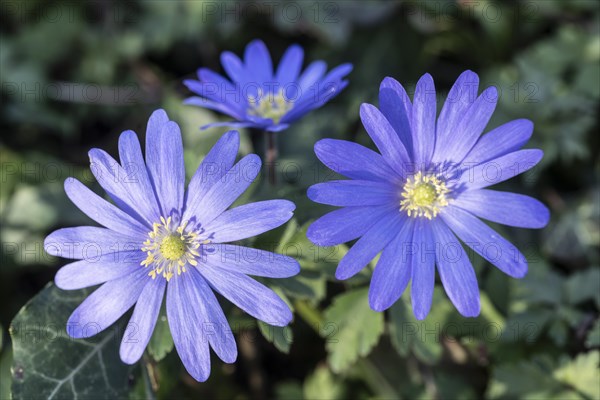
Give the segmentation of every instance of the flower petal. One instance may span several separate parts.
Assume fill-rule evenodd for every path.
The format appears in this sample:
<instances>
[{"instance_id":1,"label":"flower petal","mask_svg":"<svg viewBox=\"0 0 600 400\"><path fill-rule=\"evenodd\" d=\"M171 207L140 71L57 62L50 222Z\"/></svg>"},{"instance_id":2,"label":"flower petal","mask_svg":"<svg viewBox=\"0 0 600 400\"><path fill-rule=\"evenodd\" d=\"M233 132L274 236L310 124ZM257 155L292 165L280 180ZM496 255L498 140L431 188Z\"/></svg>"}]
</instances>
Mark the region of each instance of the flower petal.
<instances>
[{"instance_id":1,"label":"flower petal","mask_svg":"<svg viewBox=\"0 0 600 400\"><path fill-rule=\"evenodd\" d=\"M55 277L55 284L60 288L64 290L75 290L93 286L128 275L142 268L141 263L147 255L139 250L131 250L104 254L97 257L70 263L60 268Z\"/></svg>"},{"instance_id":2,"label":"flower petal","mask_svg":"<svg viewBox=\"0 0 600 400\"><path fill-rule=\"evenodd\" d=\"M389 182L397 176L385 161L381 155L359 144L343 140L327 139L322 139L315 144L315 152L318 158L329 168L336 172L352 179L369 180Z\"/></svg>"},{"instance_id":3,"label":"flower petal","mask_svg":"<svg viewBox=\"0 0 600 400\"><path fill-rule=\"evenodd\" d=\"M55 256L72 259L84 259L93 261L104 255L124 251L139 250L142 246L143 238L138 238L122 234L108 229L98 227L80 226L82 227L63 228L55 231L46 237L44 244L45 251L49 254Z\"/></svg>"},{"instance_id":4,"label":"flower petal","mask_svg":"<svg viewBox=\"0 0 600 400\"><path fill-rule=\"evenodd\" d=\"M509 226L525 228L542 228L546 226L549 220L550 212L546 206L534 198L520 194L483 189L479 190L466 191L453 201L453 205L464 209L481 218L494 222Z\"/></svg>"},{"instance_id":5,"label":"flower petal","mask_svg":"<svg viewBox=\"0 0 600 400\"><path fill-rule=\"evenodd\" d=\"M242 205L224 212L214 220L205 226L206 231L210 233L214 242L219 243L231 242L255 236L278 227L285 223L292 217L295 206L292 202L285 200L269 200Z\"/></svg>"},{"instance_id":6,"label":"flower petal","mask_svg":"<svg viewBox=\"0 0 600 400\"><path fill-rule=\"evenodd\" d=\"M360 108L360 116L364 127L386 161L400 176L405 177L411 160L404 145L397 134L388 121L378 109L372 105L363 102Z\"/></svg>"},{"instance_id":7,"label":"flower petal","mask_svg":"<svg viewBox=\"0 0 600 400\"><path fill-rule=\"evenodd\" d=\"M234 304L252 316L268 324L276 326L286 326L292 319L292 312L285 302L272 290L244 274L228 271L222 268L212 268L199 266L198 269L202 275L214 289Z\"/></svg>"},{"instance_id":8,"label":"flower petal","mask_svg":"<svg viewBox=\"0 0 600 400\"><path fill-rule=\"evenodd\" d=\"M175 122L170 121L162 125L160 129L151 129L151 125L149 121L146 140L146 161L152 183L157 195L162 211L162 216L166 217L181 211L183 204L185 173L183 155L183 148L181 135L179 127Z\"/></svg>"},{"instance_id":9,"label":"flower petal","mask_svg":"<svg viewBox=\"0 0 600 400\"><path fill-rule=\"evenodd\" d=\"M415 223L412 241L414 250L413 255L413 261L411 291L411 300L415 317L419 320L424 320L430 310L432 302L435 280L435 263L436 249L433 234L429 224L420 217Z\"/></svg>"},{"instance_id":10,"label":"flower petal","mask_svg":"<svg viewBox=\"0 0 600 400\"><path fill-rule=\"evenodd\" d=\"M426 74L421 77L417 83L413 103L413 110L411 123L413 150L413 161L419 166L424 165L427 167L432 157L436 138L436 105L437 101L435 88L433 80L430 74Z\"/></svg>"},{"instance_id":11,"label":"flower petal","mask_svg":"<svg viewBox=\"0 0 600 400\"><path fill-rule=\"evenodd\" d=\"M221 103L211 100L197 96L193 96L184 100L182 104L196 106L220 112L230 116L237 119L242 119L237 109L238 108L234 108L229 104ZM217 123L220 125L211 124L203 125L200 129L205 129L211 126L229 126L234 127L234 123Z\"/></svg>"},{"instance_id":12,"label":"flower petal","mask_svg":"<svg viewBox=\"0 0 600 400\"><path fill-rule=\"evenodd\" d=\"M286 51L282 57L277 70L276 79L275 79L279 84L284 85L296 81L300 72L302 65L304 54L303 48L297 45L291 45Z\"/></svg>"},{"instance_id":13,"label":"flower petal","mask_svg":"<svg viewBox=\"0 0 600 400\"><path fill-rule=\"evenodd\" d=\"M436 261L441 280L447 294L461 315L468 317L474 317L480 314L480 302L478 285L476 276L470 261L462 246L450 230L443 221L436 220L432 225L434 235L437 246L436 253Z\"/></svg>"},{"instance_id":14,"label":"flower petal","mask_svg":"<svg viewBox=\"0 0 600 400\"><path fill-rule=\"evenodd\" d=\"M385 77L381 84L379 91L379 104L381 112L390 123L404 145L408 153L412 155L412 135L411 130L412 104L406 91L400 83L391 77Z\"/></svg>"},{"instance_id":15,"label":"flower petal","mask_svg":"<svg viewBox=\"0 0 600 400\"><path fill-rule=\"evenodd\" d=\"M280 278L285 278L293 276L299 273L300 267L298 263L294 258L258 249L227 244L211 244L204 247L208 248L200 262L206 265L206 268L211 268L216 270L223 269L231 272L263 277Z\"/></svg>"},{"instance_id":16,"label":"flower petal","mask_svg":"<svg viewBox=\"0 0 600 400\"><path fill-rule=\"evenodd\" d=\"M131 318L124 333L120 347L120 359L127 364L135 364L141 357L149 342L154 330L161 307L164 295L167 280L159 278L148 280L140 295Z\"/></svg>"},{"instance_id":17,"label":"flower petal","mask_svg":"<svg viewBox=\"0 0 600 400\"><path fill-rule=\"evenodd\" d=\"M518 249L504 238L477 218L468 212L453 206L447 206L440 215L449 228L466 244L485 259L497 267L502 271L512 277L521 278L525 276L527 272L527 261Z\"/></svg>"},{"instance_id":18,"label":"flower petal","mask_svg":"<svg viewBox=\"0 0 600 400\"><path fill-rule=\"evenodd\" d=\"M273 74L272 61L268 50L265 44L260 40L254 40L246 46L244 57L245 66L247 73L251 75L260 87L273 80Z\"/></svg>"},{"instance_id":19,"label":"flower petal","mask_svg":"<svg viewBox=\"0 0 600 400\"><path fill-rule=\"evenodd\" d=\"M481 163L491 160L520 149L523 145L527 143L531 136L533 131L533 123L525 119L518 119L499 126L481 137L470 152L466 156L462 163Z\"/></svg>"},{"instance_id":20,"label":"flower petal","mask_svg":"<svg viewBox=\"0 0 600 400\"><path fill-rule=\"evenodd\" d=\"M341 260L336 271L336 278L342 280L352 277L365 267L381 250L385 248L388 244L398 233L406 220L406 216L396 213L389 213L389 218L385 217L373 226L355 243Z\"/></svg>"},{"instance_id":21,"label":"flower petal","mask_svg":"<svg viewBox=\"0 0 600 400\"><path fill-rule=\"evenodd\" d=\"M307 95L310 91L316 89L312 87L325 75L327 68L327 64L323 61L319 60L311 63L308 66L300 76L298 79L298 84L301 90L300 95L303 96Z\"/></svg>"},{"instance_id":22,"label":"flower petal","mask_svg":"<svg viewBox=\"0 0 600 400\"><path fill-rule=\"evenodd\" d=\"M367 206L363 207L345 207L326 214L315 221L310 225L307 231L307 238L319 246L333 246L353 240L365 234L369 228L380 221L384 216L392 211L387 207L380 207Z\"/></svg>"},{"instance_id":23,"label":"flower petal","mask_svg":"<svg viewBox=\"0 0 600 400\"><path fill-rule=\"evenodd\" d=\"M245 76L245 68L242 62L238 56L233 53L228 51L224 51L221 55L221 63L224 69L233 82L243 83Z\"/></svg>"},{"instance_id":24,"label":"flower petal","mask_svg":"<svg viewBox=\"0 0 600 400\"><path fill-rule=\"evenodd\" d=\"M369 289L369 303L372 309L376 311L384 311L399 299L406 288L411 276L411 272L413 268L418 268L419 264L413 264L412 249L412 245L411 240L413 235L414 219L409 219L403 226L400 231L396 236L383 250L381 255L374 270Z\"/></svg>"},{"instance_id":25,"label":"flower petal","mask_svg":"<svg viewBox=\"0 0 600 400\"><path fill-rule=\"evenodd\" d=\"M65 191L70 200L83 212L95 221L109 229L130 236L146 235L148 229L135 219L99 196L92 191L75 178L67 178L64 184Z\"/></svg>"},{"instance_id":26,"label":"flower petal","mask_svg":"<svg viewBox=\"0 0 600 400\"><path fill-rule=\"evenodd\" d=\"M398 203L398 194L394 187L387 183L362 180L340 180L315 184L308 188L307 195L314 202L336 206L367 206L386 205L394 203Z\"/></svg>"},{"instance_id":27,"label":"flower petal","mask_svg":"<svg viewBox=\"0 0 600 400\"><path fill-rule=\"evenodd\" d=\"M109 327L134 305L138 299L148 279L146 272L142 267L136 272L132 273L119 279L112 280L104 284L84 300L74 311L69 318L67 325L67 333L74 338L85 338L93 336Z\"/></svg>"}]
</instances>

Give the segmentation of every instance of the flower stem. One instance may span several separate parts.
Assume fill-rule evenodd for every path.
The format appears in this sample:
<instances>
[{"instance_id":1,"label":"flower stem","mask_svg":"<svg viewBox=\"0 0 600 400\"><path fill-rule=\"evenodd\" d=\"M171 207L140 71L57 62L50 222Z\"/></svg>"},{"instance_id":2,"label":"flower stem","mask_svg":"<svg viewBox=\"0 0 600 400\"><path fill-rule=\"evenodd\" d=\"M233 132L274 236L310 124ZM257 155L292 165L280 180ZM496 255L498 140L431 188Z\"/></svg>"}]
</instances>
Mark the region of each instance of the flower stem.
<instances>
[{"instance_id":1,"label":"flower stem","mask_svg":"<svg viewBox=\"0 0 600 400\"><path fill-rule=\"evenodd\" d=\"M268 180L270 185L275 186L277 182L276 171L276 163L278 156L278 151L275 132L265 132L265 141L266 145L265 158L267 168Z\"/></svg>"}]
</instances>

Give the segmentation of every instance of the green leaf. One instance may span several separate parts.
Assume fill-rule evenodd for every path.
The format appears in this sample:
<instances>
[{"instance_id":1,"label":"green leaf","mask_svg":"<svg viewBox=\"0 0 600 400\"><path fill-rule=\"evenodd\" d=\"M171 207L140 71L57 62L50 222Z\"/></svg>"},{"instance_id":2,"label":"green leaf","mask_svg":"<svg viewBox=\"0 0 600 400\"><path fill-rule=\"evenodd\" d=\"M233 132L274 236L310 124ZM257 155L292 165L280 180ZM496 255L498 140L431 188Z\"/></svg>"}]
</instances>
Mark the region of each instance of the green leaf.
<instances>
[{"instance_id":1,"label":"green leaf","mask_svg":"<svg viewBox=\"0 0 600 400\"><path fill-rule=\"evenodd\" d=\"M9 383L11 379L12 349L9 347L0 352L0 399L10 399L10 390L11 388Z\"/></svg>"},{"instance_id":2,"label":"green leaf","mask_svg":"<svg viewBox=\"0 0 600 400\"><path fill-rule=\"evenodd\" d=\"M130 368L119 359L119 329L110 329L87 340L76 340L69 337L66 332L66 323L70 314L90 291L63 291L50 284L45 288L20 310L11 325L10 331L13 345L13 376L12 395L14 399L48 398L119 398L127 393Z\"/></svg>"},{"instance_id":3,"label":"green leaf","mask_svg":"<svg viewBox=\"0 0 600 400\"><path fill-rule=\"evenodd\" d=\"M262 321L258 320L258 324L259 330L263 336L279 350L287 355L289 353L291 345L293 342L293 332L289 326L282 327L274 326L267 324Z\"/></svg>"},{"instance_id":4,"label":"green leaf","mask_svg":"<svg viewBox=\"0 0 600 400\"><path fill-rule=\"evenodd\" d=\"M586 270L570 276L565 285L565 292L568 303L575 305L590 300L594 300L595 304L600 304L600 267L592 267Z\"/></svg>"},{"instance_id":5,"label":"green leaf","mask_svg":"<svg viewBox=\"0 0 600 400\"><path fill-rule=\"evenodd\" d=\"M345 395L345 389L343 385L332 373L326 366L319 366L306 380L304 384L304 399L311 399L334 400L347 398Z\"/></svg>"},{"instance_id":6,"label":"green leaf","mask_svg":"<svg viewBox=\"0 0 600 400\"><path fill-rule=\"evenodd\" d=\"M331 324L338 333L330 336L325 346L329 354L328 360L332 370L337 373L346 370L360 357L367 356L378 341L384 330L384 315L370 309L368 301L368 288L362 288L347 292L334 298L333 303L324 313L325 324Z\"/></svg>"},{"instance_id":7,"label":"green leaf","mask_svg":"<svg viewBox=\"0 0 600 400\"><path fill-rule=\"evenodd\" d=\"M587 348L597 347L600 346L600 319L597 319L593 327L588 334L586 339L585 344Z\"/></svg>"},{"instance_id":8,"label":"green leaf","mask_svg":"<svg viewBox=\"0 0 600 400\"><path fill-rule=\"evenodd\" d=\"M598 378L598 366L600 362L600 351L596 350L585 354L581 354L574 360L563 362L562 366L554 372L554 377L561 382L574 388L592 399L600 399L600 386Z\"/></svg>"},{"instance_id":9,"label":"green leaf","mask_svg":"<svg viewBox=\"0 0 600 400\"><path fill-rule=\"evenodd\" d=\"M173 350L174 344L168 323L164 303L157 321L156 326L149 342L147 350L150 356L157 362L161 360Z\"/></svg>"}]
</instances>

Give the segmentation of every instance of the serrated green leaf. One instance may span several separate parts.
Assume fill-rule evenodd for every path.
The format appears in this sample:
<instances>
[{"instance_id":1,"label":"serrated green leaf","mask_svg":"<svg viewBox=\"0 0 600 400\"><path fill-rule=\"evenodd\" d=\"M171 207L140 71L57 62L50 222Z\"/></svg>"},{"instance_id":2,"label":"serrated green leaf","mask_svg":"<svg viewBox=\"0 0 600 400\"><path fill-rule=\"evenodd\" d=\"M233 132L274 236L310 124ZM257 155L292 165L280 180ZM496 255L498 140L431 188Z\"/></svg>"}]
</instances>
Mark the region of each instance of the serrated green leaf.
<instances>
[{"instance_id":1,"label":"serrated green leaf","mask_svg":"<svg viewBox=\"0 0 600 400\"><path fill-rule=\"evenodd\" d=\"M168 323L164 303L159 316L155 328L148 345L147 350L149 355L157 362L161 360L173 350L174 344Z\"/></svg>"},{"instance_id":2,"label":"serrated green leaf","mask_svg":"<svg viewBox=\"0 0 600 400\"><path fill-rule=\"evenodd\" d=\"M45 398L49 399L68 398L119 398L127 393L130 368L119 359L119 339L118 330L110 329L87 340L75 340L66 335L66 323L70 314L87 295L89 291L63 291L50 284L22 308L12 322L10 331L13 345L12 392L13 399Z\"/></svg>"},{"instance_id":3,"label":"serrated green leaf","mask_svg":"<svg viewBox=\"0 0 600 400\"><path fill-rule=\"evenodd\" d=\"M585 344L587 348L597 347L600 346L600 318L595 321L593 328L589 331L589 332L586 339Z\"/></svg>"},{"instance_id":4,"label":"serrated green leaf","mask_svg":"<svg viewBox=\"0 0 600 400\"><path fill-rule=\"evenodd\" d=\"M590 300L594 300L595 304L600 304L600 267L592 267L588 269L570 276L565 285L565 293L568 303L575 305Z\"/></svg>"},{"instance_id":5,"label":"serrated green leaf","mask_svg":"<svg viewBox=\"0 0 600 400\"><path fill-rule=\"evenodd\" d=\"M290 350L291 345L293 342L293 331L287 326L284 327L274 326L267 324L262 321L258 320L258 324L259 330L265 339L271 343L273 343L275 347L283 353L288 354Z\"/></svg>"},{"instance_id":6,"label":"serrated green leaf","mask_svg":"<svg viewBox=\"0 0 600 400\"><path fill-rule=\"evenodd\" d=\"M304 384L303 391L305 399L311 399L334 400L347 398L345 395L345 390L343 383L338 380L326 366L319 366L306 380Z\"/></svg>"},{"instance_id":7,"label":"serrated green leaf","mask_svg":"<svg viewBox=\"0 0 600 400\"><path fill-rule=\"evenodd\" d=\"M561 382L574 388L592 399L596 399L600 398L600 380L598 367L600 362L600 351L595 350L588 353L578 355L576 359L565 362L554 372L554 377Z\"/></svg>"},{"instance_id":8,"label":"serrated green leaf","mask_svg":"<svg viewBox=\"0 0 600 400\"><path fill-rule=\"evenodd\" d=\"M329 355L328 360L332 370L337 373L345 370L353 364L358 358L367 356L378 341L384 330L384 315L370 309L368 301L368 288L362 288L347 292L334 298L333 303L324 313L325 323L333 324L338 333L330 336L326 344Z\"/></svg>"}]
</instances>

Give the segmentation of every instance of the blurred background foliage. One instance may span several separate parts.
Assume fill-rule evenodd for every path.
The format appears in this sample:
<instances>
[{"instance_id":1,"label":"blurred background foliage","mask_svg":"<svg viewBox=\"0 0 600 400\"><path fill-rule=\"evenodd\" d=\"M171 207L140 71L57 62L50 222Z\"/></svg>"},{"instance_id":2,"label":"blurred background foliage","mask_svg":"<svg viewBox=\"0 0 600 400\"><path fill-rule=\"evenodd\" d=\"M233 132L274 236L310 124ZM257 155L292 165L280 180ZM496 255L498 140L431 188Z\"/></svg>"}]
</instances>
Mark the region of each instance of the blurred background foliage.
<instances>
[{"instance_id":1,"label":"blurred background foliage","mask_svg":"<svg viewBox=\"0 0 600 400\"><path fill-rule=\"evenodd\" d=\"M600 92L600 10L597 1L360 1L302 2L128 1L59 2L1 1L1 35L0 64L2 80L0 210L2 244L0 276L0 398L16 397L99 398L259 398L302 399L385 398L515 398L600 399L599 365L600 325L600 213L598 107ZM196 383L185 372L174 351L163 315L144 359L131 368L121 364L111 332L84 343L65 339L62 327L69 313L88 292L63 292L49 284L62 261L43 254L42 239L55 228L90 223L67 199L61 186L67 176L77 176L95 190L100 191L88 169L87 150L97 146L115 154L119 132L134 128L143 138L146 120L154 108L163 107L182 127L188 176L225 129L198 130L198 126L225 117L180 103L189 94L181 82L201 66L220 71L219 54L226 49L239 54L252 38L264 39L276 61L290 43L299 43L306 50L306 62L323 58L331 67L346 61L354 64L349 87L338 97L280 135L279 185L274 190L259 180L240 201L283 197L297 202L296 218L287 225L247 243L299 257L303 268L299 277L265 282L287 299L296 312L293 324L284 329L262 325L223 301L240 349L239 361L230 366L213 357L212 377L205 383ZM431 315L423 322L414 321L407 294L385 314L369 310L366 291L372 267L347 282L336 282L332 271L348 247L317 248L304 238L307 225L328 208L308 202L305 193L308 185L335 177L318 164L311 147L323 136L352 140L373 147L357 117L361 102L377 103L378 85L386 75L398 79L411 93L420 74L432 73L441 99L464 69L476 70L485 85L497 85L501 98L489 129L512 119L529 118L536 124L531 146L545 150L541 166L501 187L537 197L550 207L553 219L545 230L533 231L494 226L521 248L530 261L530 273L522 280L510 279L476 256L474 262L481 288L482 314L473 320L460 317L437 284ZM264 152L260 136L244 131L241 153ZM50 327L46 335L32 335Z\"/></svg>"}]
</instances>

